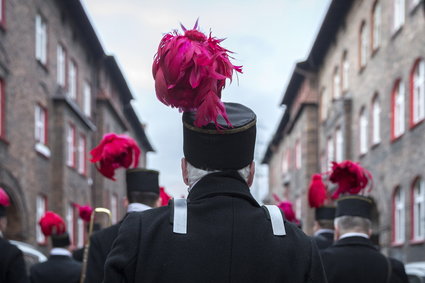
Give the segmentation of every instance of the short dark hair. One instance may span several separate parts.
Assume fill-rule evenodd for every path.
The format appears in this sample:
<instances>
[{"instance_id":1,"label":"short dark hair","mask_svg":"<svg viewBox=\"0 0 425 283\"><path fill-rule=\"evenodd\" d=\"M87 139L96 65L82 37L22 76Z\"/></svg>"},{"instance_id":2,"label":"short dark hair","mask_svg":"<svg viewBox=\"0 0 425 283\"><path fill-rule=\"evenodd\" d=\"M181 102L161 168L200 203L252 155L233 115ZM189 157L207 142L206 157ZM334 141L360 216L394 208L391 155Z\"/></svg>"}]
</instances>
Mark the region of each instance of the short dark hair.
<instances>
[{"instance_id":1,"label":"short dark hair","mask_svg":"<svg viewBox=\"0 0 425 283\"><path fill-rule=\"evenodd\" d=\"M159 195L151 192L144 192L132 191L128 193L128 197L129 203L141 203L147 205L151 207L154 207L159 198Z\"/></svg>"},{"instance_id":2,"label":"short dark hair","mask_svg":"<svg viewBox=\"0 0 425 283\"><path fill-rule=\"evenodd\" d=\"M333 231L334 227L334 220L325 220L321 219L323 220L317 220L317 222L320 227L320 228L325 229L332 229Z\"/></svg>"}]
</instances>

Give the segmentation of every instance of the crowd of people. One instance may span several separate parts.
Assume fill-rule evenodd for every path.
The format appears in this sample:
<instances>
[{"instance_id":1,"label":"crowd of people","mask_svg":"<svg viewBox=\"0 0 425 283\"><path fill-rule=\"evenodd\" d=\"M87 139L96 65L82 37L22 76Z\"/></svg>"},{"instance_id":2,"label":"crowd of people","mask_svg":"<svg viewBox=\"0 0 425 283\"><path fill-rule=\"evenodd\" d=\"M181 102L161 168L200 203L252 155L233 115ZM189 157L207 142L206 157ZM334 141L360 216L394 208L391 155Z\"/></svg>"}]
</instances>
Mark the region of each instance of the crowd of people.
<instances>
[{"instance_id":1,"label":"crowd of people","mask_svg":"<svg viewBox=\"0 0 425 283\"><path fill-rule=\"evenodd\" d=\"M313 175L308 196L311 207L315 209L314 236L304 234L288 202L284 200L275 205L260 205L252 196L249 189L253 182L255 170L254 153L256 138L256 115L250 108L237 103L222 103L221 91L234 72L242 72L242 67L233 65L230 61L229 51L219 45L223 41L199 32L197 25L192 29L183 28L184 34L175 32L164 35L154 59L153 70L157 95L162 103L182 110L184 156L181 162L183 181L188 187L188 198L173 198L161 207L166 197L159 189L159 171L129 167L137 157L137 145L128 137L112 134L104 138L98 147L92 150L93 162L100 162L99 171L109 178L113 178L114 170L120 167L126 167L127 213L119 223L91 234L87 257L84 264L74 259L69 248L70 242L63 219L51 210L39 221L42 232L51 239L50 255L47 261L32 266L27 277L22 253L1 235L6 226L5 208L8 204L7 196L3 191L0 198L0 282L64 283L69 282L106 283L129 282L245 282L376 283L408 283L402 262L383 255L370 239L372 199L366 196L372 175L357 163L349 161L333 164L331 172ZM81 258L81 251L73 253Z\"/></svg>"}]
</instances>

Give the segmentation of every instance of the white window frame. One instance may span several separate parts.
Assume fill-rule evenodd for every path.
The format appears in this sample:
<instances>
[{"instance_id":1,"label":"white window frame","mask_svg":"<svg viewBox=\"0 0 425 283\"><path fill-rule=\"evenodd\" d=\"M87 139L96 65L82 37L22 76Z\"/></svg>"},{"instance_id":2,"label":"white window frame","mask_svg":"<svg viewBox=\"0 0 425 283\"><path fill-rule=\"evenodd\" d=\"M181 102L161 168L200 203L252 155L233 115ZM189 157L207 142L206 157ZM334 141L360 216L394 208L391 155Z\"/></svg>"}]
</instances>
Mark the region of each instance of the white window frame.
<instances>
[{"instance_id":1,"label":"white window frame","mask_svg":"<svg viewBox=\"0 0 425 283\"><path fill-rule=\"evenodd\" d=\"M379 144L381 141L381 137L380 133L381 129L380 124L381 108L380 103L378 96L375 96L375 97L372 102L372 141L373 145Z\"/></svg>"},{"instance_id":2,"label":"white window frame","mask_svg":"<svg viewBox=\"0 0 425 283\"><path fill-rule=\"evenodd\" d=\"M75 101L77 100L77 79L78 73L77 66L74 60L70 60L69 66L68 81L69 85L68 94L69 98Z\"/></svg>"},{"instance_id":3,"label":"white window frame","mask_svg":"<svg viewBox=\"0 0 425 283\"><path fill-rule=\"evenodd\" d=\"M373 33L372 50L376 50L380 47L381 41L382 18L382 12L381 5L379 1L377 1L374 6L373 15L372 14L373 20L373 29L372 31Z\"/></svg>"},{"instance_id":4,"label":"white window frame","mask_svg":"<svg viewBox=\"0 0 425 283\"><path fill-rule=\"evenodd\" d=\"M328 93L325 88L323 88L321 94L321 115L322 121L326 120L327 116L328 108Z\"/></svg>"},{"instance_id":5,"label":"white window frame","mask_svg":"<svg viewBox=\"0 0 425 283\"><path fill-rule=\"evenodd\" d=\"M302 166L302 152L301 141L299 140L297 140L295 146L295 163L296 169L300 169Z\"/></svg>"},{"instance_id":6,"label":"white window frame","mask_svg":"<svg viewBox=\"0 0 425 283\"><path fill-rule=\"evenodd\" d=\"M47 144L47 111L45 108L38 104L36 104L35 107L35 138L36 142L45 145Z\"/></svg>"},{"instance_id":7,"label":"white window frame","mask_svg":"<svg viewBox=\"0 0 425 283\"><path fill-rule=\"evenodd\" d=\"M79 247L84 247L85 241L84 237L85 235L85 228L84 221L80 218L78 218L77 223L77 237L76 246Z\"/></svg>"},{"instance_id":8,"label":"white window frame","mask_svg":"<svg viewBox=\"0 0 425 283\"><path fill-rule=\"evenodd\" d=\"M341 96L341 81L340 72L338 67L336 67L334 71L333 78L333 98L335 99L339 99Z\"/></svg>"},{"instance_id":9,"label":"white window frame","mask_svg":"<svg viewBox=\"0 0 425 283\"><path fill-rule=\"evenodd\" d=\"M344 140L343 133L341 127L339 127L336 129L335 136L335 161L338 162L342 162L344 159Z\"/></svg>"},{"instance_id":10,"label":"white window frame","mask_svg":"<svg viewBox=\"0 0 425 283\"><path fill-rule=\"evenodd\" d=\"M413 215L412 223L413 227L413 234L412 241L421 241L425 240L425 184L423 179L417 179L412 189L412 197L413 205L412 203Z\"/></svg>"},{"instance_id":11,"label":"white window frame","mask_svg":"<svg viewBox=\"0 0 425 283\"><path fill-rule=\"evenodd\" d=\"M90 117L91 115L91 86L89 82L87 81L84 82L83 91L83 111L86 116Z\"/></svg>"},{"instance_id":12,"label":"white window frame","mask_svg":"<svg viewBox=\"0 0 425 283\"><path fill-rule=\"evenodd\" d=\"M394 243L396 244L400 244L404 243L405 239L405 201L404 190L400 187L398 187L396 193L395 191L394 200L394 228L393 226L394 232Z\"/></svg>"},{"instance_id":13,"label":"white window frame","mask_svg":"<svg viewBox=\"0 0 425 283\"><path fill-rule=\"evenodd\" d=\"M36 55L36 59L45 66L47 63L47 24L45 19L39 14L36 15L35 24L36 28L35 32L36 36L36 40L35 44L36 50L35 49Z\"/></svg>"},{"instance_id":14,"label":"white window frame","mask_svg":"<svg viewBox=\"0 0 425 283\"><path fill-rule=\"evenodd\" d=\"M74 125L70 123L68 123L66 129L66 164L70 167L75 167L75 153L76 149L75 148L76 134L76 130Z\"/></svg>"},{"instance_id":15,"label":"white window frame","mask_svg":"<svg viewBox=\"0 0 425 283\"><path fill-rule=\"evenodd\" d=\"M36 216L35 221L36 219L36 226L35 224L36 230L36 240L38 244L46 244L46 238L42 232L40 227L38 223L41 218L43 217L46 212L47 208L47 200L45 196L43 195L37 195L36 200Z\"/></svg>"},{"instance_id":16,"label":"white window frame","mask_svg":"<svg viewBox=\"0 0 425 283\"><path fill-rule=\"evenodd\" d=\"M393 0L394 6L393 5L394 9L393 28L393 32L396 32L404 25L405 21L405 9L406 3L405 5L405 0Z\"/></svg>"},{"instance_id":17,"label":"white window frame","mask_svg":"<svg viewBox=\"0 0 425 283\"><path fill-rule=\"evenodd\" d=\"M368 58L369 40L368 31L367 26L365 22L363 22L361 27L360 34L360 67L363 68L367 65Z\"/></svg>"},{"instance_id":18,"label":"white window frame","mask_svg":"<svg viewBox=\"0 0 425 283\"><path fill-rule=\"evenodd\" d=\"M62 44L58 44L57 47L57 82L59 86L65 87L66 83L66 50Z\"/></svg>"},{"instance_id":19,"label":"white window frame","mask_svg":"<svg viewBox=\"0 0 425 283\"><path fill-rule=\"evenodd\" d=\"M394 127L394 131L393 135L395 139L396 138L402 135L405 131L405 89L403 81L400 80L396 86L395 92L394 95L394 106L393 113L394 117L393 119Z\"/></svg>"},{"instance_id":20,"label":"white window frame","mask_svg":"<svg viewBox=\"0 0 425 283\"><path fill-rule=\"evenodd\" d=\"M75 232L75 213L73 204L68 204L66 211L66 226L69 236L71 244L72 246L75 242L74 240Z\"/></svg>"},{"instance_id":21,"label":"white window frame","mask_svg":"<svg viewBox=\"0 0 425 283\"><path fill-rule=\"evenodd\" d=\"M359 129L360 149L360 154L362 155L368 152L368 125L367 112L365 108L363 108L360 113L359 122Z\"/></svg>"},{"instance_id":22,"label":"white window frame","mask_svg":"<svg viewBox=\"0 0 425 283\"><path fill-rule=\"evenodd\" d=\"M118 198L116 194L115 193L111 195L111 208L112 222L113 224L117 223L118 219Z\"/></svg>"},{"instance_id":23,"label":"white window frame","mask_svg":"<svg viewBox=\"0 0 425 283\"><path fill-rule=\"evenodd\" d=\"M328 137L326 145L326 153L327 165L326 163L327 170L330 170L331 168L331 162L335 160L334 143L334 142L331 136L329 137Z\"/></svg>"},{"instance_id":24,"label":"white window frame","mask_svg":"<svg viewBox=\"0 0 425 283\"><path fill-rule=\"evenodd\" d=\"M343 91L347 91L349 87L349 76L350 64L348 60L348 53L349 52L345 51L343 56L342 67L342 87Z\"/></svg>"},{"instance_id":25,"label":"white window frame","mask_svg":"<svg viewBox=\"0 0 425 283\"><path fill-rule=\"evenodd\" d=\"M415 68L412 73L412 87L413 105L412 109L413 125L419 122L425 118L425 60L421 59L415 66Z\"/></svg>"},{"instance_id":26,"label":"white window frame","mask_svg":"<svg viewBox=\"0 0 425 283\"><path fill-rule=\"evenodd\" d=\"M84 134L80 134L78 138L78 172L83 175L86 175L86 138Z\"/></svg>"}]
</instances>

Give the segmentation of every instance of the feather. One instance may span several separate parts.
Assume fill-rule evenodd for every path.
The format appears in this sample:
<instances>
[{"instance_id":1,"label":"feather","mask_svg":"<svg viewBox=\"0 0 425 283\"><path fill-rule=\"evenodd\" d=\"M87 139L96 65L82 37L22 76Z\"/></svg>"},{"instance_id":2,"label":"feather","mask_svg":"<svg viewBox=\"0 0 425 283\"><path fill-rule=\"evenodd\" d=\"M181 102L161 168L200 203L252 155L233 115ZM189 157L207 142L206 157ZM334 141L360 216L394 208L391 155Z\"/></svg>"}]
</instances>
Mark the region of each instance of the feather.
<instances>
[{"instance_id":1,"label":"feather","mask_svg":"<svg viewBox=\"0 0 425 283\"><path fill-rule=\"evenodd\" d=\"M213 121L218 129L217 117L221 114L230 128L231 124L227 117L226 111L221 100L221 92L225 85L226 78L232 80L233 72L237 72L242 73L242 66L236 66L231 63L229 57L230 51L220 46L222 40L212 37L211 32L208 37L203 33L198 30L198 21L196 21L194 28L190 30L181 25L184 35L179 34L177 31L164 35L160 43L153 62L152 71L155 82L155 87L157 98L165 105L177 108L181 111L188 111L199 110L201 113L196 115L195 125L201 127Z\"/></svg>"},{"instance_id":2,"label":"feather","mask_svg":"<svg viewBox=\"0 0 425 283\"><path fill-rule=\"evenodd\" d=\"M39 220L39 224L41 228L42 232L45 236L49 236L53 234L58 235L65 233L66 229L65 223L61 217L57 214L53 212L49 211L47 211L43 217Z\"/></svg>"},{"instance_id":3,"label":"feather","mask_svg":"<svg viewBox=\"0 0 425 283\"><path fill-rule=\"evenodd\" d=\"M8 195L4 190L3 188L0 188L0 206L2 206L6 207L10 206L10 199Z\"/></svg>"},{"instance_id":4,"label":"feather","mask_svg":"<svg viewBox=\"0 0 425 283\"><path fill-rule=\"evenodd\" d=\"M165 192L165 188L164 187L160 187L161 206L167 206L170 199L172 199L172 197L168 194Z\"/></svg>"},{"instance_id":5,"label":"feather","mask_svg":"<svg viewBox=\"0 0 425 283\"><path fill-rule=\"evenodd\" d=\"M325 184L323 183L322 176L319 174L314 174L312 177L309 188L308 194L308 198L310 207L315 208L322 207L327 197L327 192Z\"/></svg>"},{"instance_id":6,"label":"feather","mask_svg":"<svg viewBox=\"0 0 425 283\"><path fill-rule=\"evenodd\" d=\"M283 212L285 216L285 217L288 221L293 223L298 224L300 223L298 219L296 218L292 203L288 201L283 201L279 203L278 206Z\"/></svg>"},{"instance_id":7,"label":"feather","mask_svg":"<svg viewBox=\"0 0 425 283\"><path fill-rule=\"evenodd\" d=\"M79 212L79 216L82 220L86 222L90 222L91 218L91 216L93 212L94 211L92 207L88 205L82 206L78 204L73 204L78 208Z\"/></svg>"}]
</instances>

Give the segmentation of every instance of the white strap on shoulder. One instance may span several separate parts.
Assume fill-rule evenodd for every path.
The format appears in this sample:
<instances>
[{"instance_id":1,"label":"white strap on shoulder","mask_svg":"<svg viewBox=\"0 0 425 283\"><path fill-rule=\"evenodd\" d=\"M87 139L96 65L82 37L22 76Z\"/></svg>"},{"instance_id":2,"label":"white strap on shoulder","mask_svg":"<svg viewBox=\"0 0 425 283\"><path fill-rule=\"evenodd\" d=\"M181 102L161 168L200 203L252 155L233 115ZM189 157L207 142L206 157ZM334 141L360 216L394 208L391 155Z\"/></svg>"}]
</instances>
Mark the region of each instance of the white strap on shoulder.
<instances>
[{"instance_id":1,"label":"white strap on shoulder","mask_svg":"<svg viewBox=\"0 0 425 283\"><path fill-rule=\"evenodd\" d=\"M275 205L264 205L264 206L268 211L269 213L272 226L273 234L276 236L282 236L286 235L286 231L282 214L279 208Z\"/></svg>"},{"instance_id":2,"label":"white strap on shoulder","mask_svg":"<svg viewBox=\"0 0 425 283\"><path fill-rule=\"evenodd\" d=\"M173 232L179 234L187 234L187 200L182 198L174 198L173 203Z\"/></svg>"}]
</instances>

